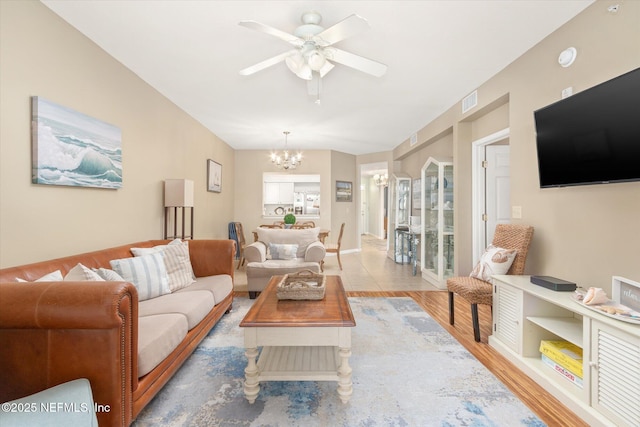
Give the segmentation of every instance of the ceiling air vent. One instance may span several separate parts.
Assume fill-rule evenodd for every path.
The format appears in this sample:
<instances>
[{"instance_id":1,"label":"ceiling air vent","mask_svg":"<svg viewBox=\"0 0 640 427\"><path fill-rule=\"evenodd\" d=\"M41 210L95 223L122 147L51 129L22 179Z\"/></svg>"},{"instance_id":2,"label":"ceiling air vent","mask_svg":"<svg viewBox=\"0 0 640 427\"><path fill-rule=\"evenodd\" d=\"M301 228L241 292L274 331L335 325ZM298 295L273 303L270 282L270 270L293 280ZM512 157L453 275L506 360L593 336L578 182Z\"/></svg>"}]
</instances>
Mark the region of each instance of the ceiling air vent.
<instances>
[{"instance_id":1,"label":"ceiling air vent","mask_svg":"<svg viewBox=\"0 0 640 427\"><path fill-rule=\"evenodd\" d=\"M477 104L477 91L478 90L474 91L462 100L462 112L463 114L475 107Z\"/></svg>"}]
</instances>

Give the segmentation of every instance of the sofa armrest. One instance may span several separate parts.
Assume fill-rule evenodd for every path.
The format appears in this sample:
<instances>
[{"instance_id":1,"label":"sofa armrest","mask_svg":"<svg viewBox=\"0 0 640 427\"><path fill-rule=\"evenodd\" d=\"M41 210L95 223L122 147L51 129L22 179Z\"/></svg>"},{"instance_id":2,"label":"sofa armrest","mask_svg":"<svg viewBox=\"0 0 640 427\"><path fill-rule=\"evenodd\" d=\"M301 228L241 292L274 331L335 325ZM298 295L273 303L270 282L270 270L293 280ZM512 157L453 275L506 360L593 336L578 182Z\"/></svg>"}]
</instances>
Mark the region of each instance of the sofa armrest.
<instances>
[{"instance_id":1,"label":"sofa armrest","mask_svg":"<svg viewBox=\"0 0 640 427\"><path fill-rule=\"evenodd\" d=\"M138 320L138 296L135 286L126 282L58 282L8 283L0 283L0 367L0 401L13 400L77 378L87 378L91 383L95 403L109 408L108 412L98 413L100 425L129 425L132 417L131 404L133 391L137 384Z\"/></svg>"},{"instance_id":2,"label":"sofa armrest","mask_svg":"<svg viewBox=\"0 0 640 427\"><path fill-rule=\"evenodd\" d=\"M312 262L321 262L324 258L326 254L326 248L321 242L317 241L308 245L308 246L305 252L305 261Z\"/></svg>"},{"instance_id":3,"label":"sofa armrest","mask_svg":"<svg viewBox=\"0 0 640 427\"><path fill-rule=\"evenodd\" d=\"M266 245L262 242L255 242L246 246L244 252L245 259L247 263L253 262L257 262L261 263L266 261L266 257L267 249Z\"/></svg>"},{"instance_id":4,"label":"sofa armrest","mask_svg":"<svg viewBox=\"0 0 640 427\"><path fill-rule=\"evenodd\" d=\"M191 263L196 277L204 277L223 274L228 274L233 280L235 270L234 263L236 251L236 241L224 239L212 240L203 239L201 240L189 240L189 250Z\"/></svg>"}]
</instances>

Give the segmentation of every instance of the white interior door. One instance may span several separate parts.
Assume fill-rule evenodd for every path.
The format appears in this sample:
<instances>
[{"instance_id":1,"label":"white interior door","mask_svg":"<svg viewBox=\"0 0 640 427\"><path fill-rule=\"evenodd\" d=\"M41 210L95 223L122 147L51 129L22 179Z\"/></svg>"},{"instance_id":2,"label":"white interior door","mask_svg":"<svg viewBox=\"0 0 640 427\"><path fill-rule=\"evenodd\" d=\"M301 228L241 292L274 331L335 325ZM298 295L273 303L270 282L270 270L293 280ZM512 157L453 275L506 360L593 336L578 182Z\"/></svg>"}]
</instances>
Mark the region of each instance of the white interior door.
<instances>
[{"instance_id":1,"label":"white interior door","mask_svg":"<svg viewBox=\"0 0 640 427\"><path fill-rule=\"evenodd\" d=\"M500 159L495 159L491 162L487 161L486 149L490 146L497 147L508 147L509 127L475 141L472 144L472 213L471 211L473 240L472 247L472 265L475 265L487 246L492 240L497 218L504 219L504 206L509 206L509 198L504 198L503 193L509 194L508 180L501 176L504 172L505 160L508 166L509 155L495 154ZM502 172L489 172L494 178L492 183L487 184L487 168L495 168L498 163ZM489 215L487 211L488 204L495 208L492 225L488 225ZM491 236L487 236L487 230L490 226L491 230ZM506 209L508 219L510 208ZM500 190L501 196L497 195Z\"/></svg>"},{"instance_id":2,"label":"white interior door","mask_svg":"<svg viewBox=\"0 0 640 427\"><path fill-rule=\"evenodd\" d=\"M362 181L364 184L361 189L361 216L362 230L362 234L369 234L369 225L368 202L368 192L366 191L366 187L370 181L363 176L363 180Z\"/></svg>"},{"instance_id":3,"label":"white interior door","mask_svg":"<svg viewBox=\"0 0 640 427\"><path fill-rule=\"evenodd\" d=\"M485 149L486 168L485 169L486 176L485 187L485 204L486 212L485 247L492 242L496 224L510 223L510 174L509 145L487 145Z\"/></svg>"}]
</instances>

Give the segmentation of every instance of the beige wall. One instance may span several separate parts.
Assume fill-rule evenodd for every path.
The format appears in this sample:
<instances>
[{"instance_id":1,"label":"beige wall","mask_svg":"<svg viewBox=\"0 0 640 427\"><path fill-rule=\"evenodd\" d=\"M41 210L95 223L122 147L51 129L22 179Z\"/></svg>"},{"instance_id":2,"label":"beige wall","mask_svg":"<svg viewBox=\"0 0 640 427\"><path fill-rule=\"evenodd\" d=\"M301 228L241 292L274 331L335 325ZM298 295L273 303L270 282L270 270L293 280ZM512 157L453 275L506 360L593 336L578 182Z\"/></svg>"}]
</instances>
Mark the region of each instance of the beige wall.
<instances>
[{"instance_id":1,"label":"beige wall","mask_svg":"<svg viewBox=\"0 0 640 427\"><path fill-rule=\"evenodd\" d=\"M619 275L640 281L639 245L640 237L640 182L547 189L539 189L533 111L561 99L561 90L571 85L576 93L640 66L640 2L628 1L623 3L618 14L608 14L606 2L598 1L477 89L479 105L465 116L461 116L459 103L419 132L419 145L426 145L447 128L453 128L453 152L455 160L456 252L457 274L468 274L471 265L471 143L508 125L510 129L511 161L511 204L522 207L523 218L512 222L534 225L535 232L527 267L528 273L551 275L575 281L583 286L598 286L610 290L611 275ZM407 140L394 149L394 157L410 167L410 157L419 156L418 147L410 148ZM561 68L557 62L558 53L570 46L576 46L579 56L570 68Z\"/></svg>"},{"instance_id":2,"label":"beige wall","mask_svg":"<svg viewBox=\"0 0 640 427\"><path fill-rule=\"evenodd\" d=\"M356 156L335 151L331 151L331 174L332 178L329 184L331 193L332 210L331 211L331 225L332 235L329 240L335 242L338 236L341 224L345 222L345 228L342 243L342 249L347 250L359 248L359 241L358 228L359 214L358 203L360 190L356 170ZM336 180L353 182L352 189L353 193L351 202L336 202L336 193L335 188Z\"/></svg>"},{"instance_id":3,"label":"beige wall","mask_svg":"<svg viewBox=\"0 0 640 427\"><path fill-rule=\"evenodd\" d=\"M227 222L232 221L234 201L234 156L231 148L41 4L34 1L0 1L0 268L143 240L163 237L163 180L169 178L187 178L195 181L195 238L227 238ZM30 96L38 96L119 127L122 132L123 166L123 188L116 190L108 190L31 184ZM223 165L222 193L206 192L206 158L212 158Z\"/></svg>"}]
</instances>

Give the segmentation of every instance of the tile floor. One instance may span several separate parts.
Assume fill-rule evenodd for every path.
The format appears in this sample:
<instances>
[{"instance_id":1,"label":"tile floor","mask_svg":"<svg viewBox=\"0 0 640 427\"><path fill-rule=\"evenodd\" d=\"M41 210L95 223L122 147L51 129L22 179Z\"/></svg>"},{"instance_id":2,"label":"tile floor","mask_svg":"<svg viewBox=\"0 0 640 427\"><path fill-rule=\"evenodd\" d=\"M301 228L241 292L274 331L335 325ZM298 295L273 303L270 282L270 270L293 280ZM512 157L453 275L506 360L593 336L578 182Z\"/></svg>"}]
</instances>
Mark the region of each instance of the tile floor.
<instances>
[{"instance_id":1,"label":"tile floor","mask_svg":"<svg viewBox=\"0 0 640 427\"><path fill-rule=\"evenodd\" d=\"M419 270L416 276L412 276L412 266L407 264L396 264L393 260L386 256L386 240L378 239L364 234L361 238L361 252L341 254L343 270L340 270L335 255L331 254L326 257L324 270L325 274L340 275L347 291L413 291L417 290L426 291L438 289L422 279ZM245 268L241 267L235 274L235 291L246 291L247 282Z\"/></svg>"}]
</instances>

